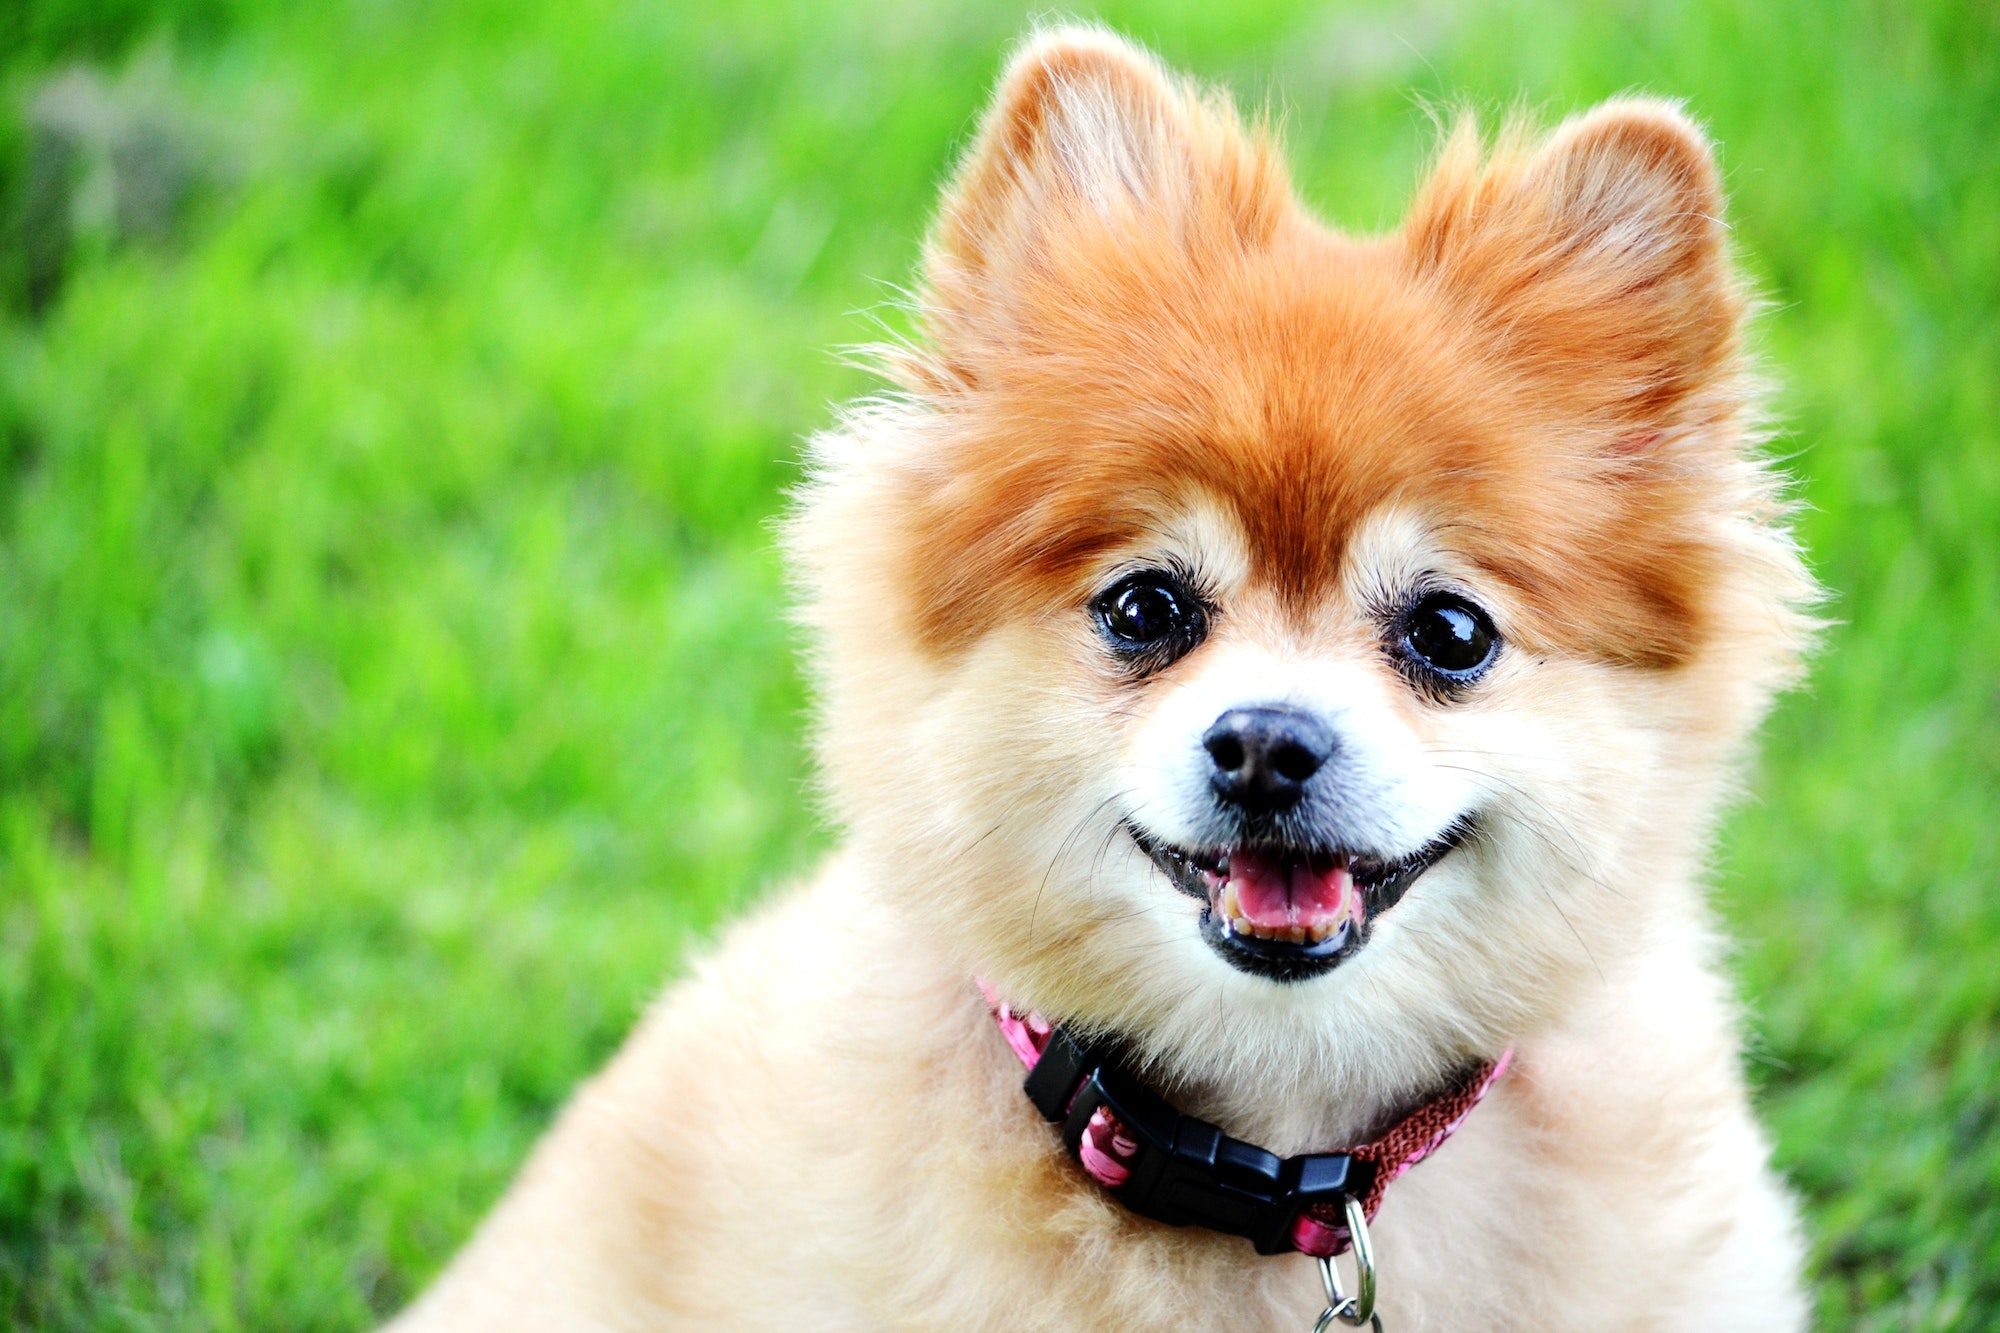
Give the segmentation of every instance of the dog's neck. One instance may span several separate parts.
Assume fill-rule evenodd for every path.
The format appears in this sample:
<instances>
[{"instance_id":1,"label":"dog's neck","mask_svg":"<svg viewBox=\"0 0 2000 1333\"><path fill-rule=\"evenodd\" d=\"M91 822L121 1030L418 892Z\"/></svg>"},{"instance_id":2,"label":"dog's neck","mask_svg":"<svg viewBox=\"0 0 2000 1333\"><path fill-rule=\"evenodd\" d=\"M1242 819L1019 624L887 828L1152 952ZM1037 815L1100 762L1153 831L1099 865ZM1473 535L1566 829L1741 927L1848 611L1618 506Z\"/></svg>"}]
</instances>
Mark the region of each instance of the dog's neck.
<instances>
[{"instance_id":1,"label":"dog's neck","mask_svg":"<svg viewBox=\"0 0 2000 1333\"><path fill-rule=\"evenodd\" d=\"M1368 1140L1424 1102L1474 1063L1496 1057L1458 1054L1403 1062L1395 1069L1379 1059L1366 1067L1324 1051L1292 1063L1219 1058L1212 1048L1198 1052L1152 1051L1116 1032L1096 1032L1099 1042L1133 1053L1127 1064L1133 1073L1181 1111L1284 1156L1329 1150ZM1004 1004L1001 994L983 980L978 983L990 1007ZM1015 1042L1015 1056L1032 1063ZM1047 1031L1047 1022L1037 1015L1034 1021Z\"/></svg>"},{"instance_id":2,"label":"dog's neck","mask_svg":"<svg viewBox=\"0 0 2000 1333\"><path fill-rule=\"evenodd\" d=\"M1000 1035L1027 1072L1023 1091L1042 1118L1062 1125L1063 1139L1086 1173L1137 1212L1176 1225L1200 1225L1244 1236L1266 1255L1296 1249L1324 1258L1359 1244L1363 1217L1372 1220L1391 1182L1444 1144L1505 1072L1513 1052L1476 1064L1366 1140L1329 1152L1277 1155L1183 1112L1133 1079L1117 1047L1093 1041L1032 1012L1018 1012L982 979L978 984Z\"/></svg>"}]
</instances>

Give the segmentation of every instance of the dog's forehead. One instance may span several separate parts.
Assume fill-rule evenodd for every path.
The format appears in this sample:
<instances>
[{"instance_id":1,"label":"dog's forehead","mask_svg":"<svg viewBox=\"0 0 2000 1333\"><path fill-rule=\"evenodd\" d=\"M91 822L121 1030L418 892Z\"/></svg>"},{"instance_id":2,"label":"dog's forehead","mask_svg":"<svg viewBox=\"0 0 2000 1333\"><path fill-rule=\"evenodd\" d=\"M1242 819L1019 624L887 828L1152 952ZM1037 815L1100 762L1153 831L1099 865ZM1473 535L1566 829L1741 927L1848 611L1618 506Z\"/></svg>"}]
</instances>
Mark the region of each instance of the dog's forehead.
<instances>
[{"instance_id":1,"label":"dog's forehead","mask_svg":"<svg viewBox=\"0 0 2000 1333\"><path fill-rule=\"evenodd\" d=\"M1647 495L1605 486L1601 442L1566 417L1560 394L1497 357L1488 333L1409 272L1389 242L1356 242L1304 225L1259 253L1200 266L1105 254L1056 258L1011 314L1023 335L936 423L936 448L904 493L908 566L922 632L945 649L1013 614L1038 614L1085 597L1107 558L1158 531L1164 516L1211 504L1240 531L1245 578L1304 616L1338 591L1350 545L1368 517L1392 508L1422 516L1453 557L1515 591L1557 640L1610 659L1667 661L1684 648L1695 612L1672 547L1671 518L1632 510Z\"/></svg>"},{"instance_id":2,"label":"dog's forehead","mask_svg":"<svg viewBox=\"0 0 2000 1333\"><path fill-rule=\"evenodd\" d=\"M1440 540L1439 526L1418 510L1391 499L1353 521L1338 575L1302 618L1277 597L1253 560L1247 530L1231 502L1204 491L1194 491L1171 503L1160 497L1144 497L1134 502L1152 509L1137 540L1108 557L1105 568L1112 577L1139 568L1162 566L1191 573L1204 591L1234 603L1255 604L1264 618L1299 629L1330 622L1346 623L1358 612L1380 611L1391 601L1432 580L1458 584L1480 581L1464 560Z\"/></svg>"}]
</instances>

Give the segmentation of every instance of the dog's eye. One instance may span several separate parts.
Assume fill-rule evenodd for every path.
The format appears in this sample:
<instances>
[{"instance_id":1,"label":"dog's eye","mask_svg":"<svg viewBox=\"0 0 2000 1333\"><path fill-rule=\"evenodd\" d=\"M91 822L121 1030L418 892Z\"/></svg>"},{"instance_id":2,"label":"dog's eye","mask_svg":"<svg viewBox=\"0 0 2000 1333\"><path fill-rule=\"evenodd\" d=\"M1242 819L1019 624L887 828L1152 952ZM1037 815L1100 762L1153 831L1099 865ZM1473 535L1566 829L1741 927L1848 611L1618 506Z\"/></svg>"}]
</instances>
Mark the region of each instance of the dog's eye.
<instances>
[{"instance_id":1,"label":"dog's eye","mask_svg":"<svg viewBox=\"0 0 2000 1333\"><path fill-rule=\"evenodd\" d=\"M1158 574L1138 574L1121 581L1098 599L1097 613L1107 633L1120 644L1141 647L1156 644L1188 631L1197 612L1193 600L1171 577Z\"/></svg>"},{"instance_id":2,"label":"dog's eye","mask_svg":"<svg viewBox=\"0 0 2000 1333\"><path fill-rule=\"evenodd\" d=\"M1092 604L1093 612L1114 651L1149 668L1164 665L1195 647L1206 634L1206 612L1200 600L1179 578L1163 571L1144 571L1126 577L1099 595Z\"/></svg>"},{"instance_id":3,"label":"dog's eye","mask_svg":"<svg viewBox=\"0 0 2000 1333\"><path fill-rule=\"evenodd\" d=\"M1453 683L1469 683L1493 661L1500 639L1487 614L1468 600L1451 593L1433 593L1419 600L1404 617L1403 645L1411 659Z\"/></svg>"}]
</instances>

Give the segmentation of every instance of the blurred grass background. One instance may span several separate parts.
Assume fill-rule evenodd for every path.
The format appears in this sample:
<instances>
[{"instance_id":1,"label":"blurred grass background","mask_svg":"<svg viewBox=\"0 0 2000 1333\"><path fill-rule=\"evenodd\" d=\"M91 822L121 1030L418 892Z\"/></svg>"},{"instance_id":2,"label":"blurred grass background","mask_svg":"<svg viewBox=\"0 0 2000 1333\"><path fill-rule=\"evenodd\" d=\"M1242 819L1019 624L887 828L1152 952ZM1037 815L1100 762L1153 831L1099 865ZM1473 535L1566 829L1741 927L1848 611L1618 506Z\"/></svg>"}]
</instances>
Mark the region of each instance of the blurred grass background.
<instances>
[{"instance_id":1,"label":"blurred grass background","mask_svg":"<svg viewBox=\"0 0 2000 1333\"><path fill-rule=\"evenodd\" d=\"M802 798L801 695L767 531L800 436L866 383L828 351L873 336L865 311L906 280L937 183L1027 13L999 5L348 0L18 0L0 9L0 1321L37 1329L359 1329L411 1297L468 1232L573 1083L606 1056L689 940L824 844ZM1685 96L1722 142L1741 251L1774 303L1762 332L1805 501L1804 533L1840 617L1808 692L1784 706L1717 868L1753 1018L1753 1071L1783 1166L1808 1202L1823 1326L1919 1330L2000 1327L2000 57L2000 10L1989 3L1209 3L1083 6L1249 101L1281 105L1302 188L1331 219L1362 229L1394 224L1427 146L1429 102L1562 113L1627 88Z\"/></svg>"}]
</instances>

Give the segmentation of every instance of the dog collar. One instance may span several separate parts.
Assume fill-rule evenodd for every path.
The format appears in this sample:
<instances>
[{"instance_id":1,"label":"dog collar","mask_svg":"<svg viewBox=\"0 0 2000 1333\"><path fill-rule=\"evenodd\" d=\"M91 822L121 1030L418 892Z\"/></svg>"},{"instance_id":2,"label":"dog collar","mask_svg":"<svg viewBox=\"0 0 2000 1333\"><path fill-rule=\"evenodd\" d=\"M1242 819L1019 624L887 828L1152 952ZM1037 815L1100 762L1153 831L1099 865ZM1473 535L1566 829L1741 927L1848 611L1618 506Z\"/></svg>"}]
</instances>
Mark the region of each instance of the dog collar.
<instances>
[{"instance_id":1,"label":"dog collar","mask_svg":"<svg viewBox=\"0 0 2000 1333\"><path fill-rule=\"evenodd\" d=\"M1438 1149L1507 1070L1513 1051L1474 1066L1372 1141L1340 1151L1283 1157L1229 1136L1210 1123L1180 1112L1127 1071L1112 1048L1085 1040L1034 1013L1015 1012L983 979L979 987L1006 1042L1028 1070L1023 1090L1044 1119L1062 1125L1063 1142L1088 1175L1133 1212L1175 1226L1196 1225L1249 1239L1261 1255L1298 1251L1323 1260L1345 1253L1353 1242L1347 1207L1356 1202L1367 1221L1373 1221L1388 1184Z\"/></svg>"}]
</instances>

